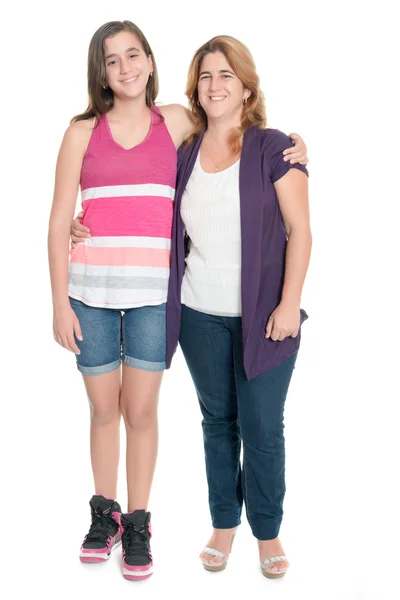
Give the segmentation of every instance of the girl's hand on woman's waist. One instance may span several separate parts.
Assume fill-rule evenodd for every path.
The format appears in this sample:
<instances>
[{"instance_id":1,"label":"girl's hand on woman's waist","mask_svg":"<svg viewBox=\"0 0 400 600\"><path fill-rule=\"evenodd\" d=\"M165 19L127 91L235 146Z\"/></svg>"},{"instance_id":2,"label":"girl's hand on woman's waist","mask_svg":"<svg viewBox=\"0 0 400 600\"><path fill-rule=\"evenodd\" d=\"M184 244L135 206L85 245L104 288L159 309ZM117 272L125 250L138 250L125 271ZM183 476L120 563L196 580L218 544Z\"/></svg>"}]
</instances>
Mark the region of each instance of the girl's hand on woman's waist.
<instances>
[{"instance_id":1,"label":"girl's hand on woman's waist","mask_svg":"<svg viewBox=\"0 0 400 600\"><path fill-rule=\"evenodd\" d=\"M91 237L89 228L81 224L81 220L83 217L83 212L81 211L75 218L72 223L71 228L71 242L72 242L71 246L74 248L75 244L83 242L85 238L89 238Z\"/></svg>"}]
</instances>

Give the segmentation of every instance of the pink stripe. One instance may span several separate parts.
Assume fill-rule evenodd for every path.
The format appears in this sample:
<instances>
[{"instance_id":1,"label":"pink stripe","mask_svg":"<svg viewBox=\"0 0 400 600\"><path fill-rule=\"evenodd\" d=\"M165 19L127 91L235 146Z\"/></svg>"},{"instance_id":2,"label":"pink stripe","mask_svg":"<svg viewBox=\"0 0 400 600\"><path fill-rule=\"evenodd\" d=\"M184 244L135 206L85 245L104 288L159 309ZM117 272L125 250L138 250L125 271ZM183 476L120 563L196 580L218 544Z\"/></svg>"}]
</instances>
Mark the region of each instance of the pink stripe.
<instances>
[{"instance_id":1,"label":"pink stripe","mask_svg":"<svg viewBox=\"0 0 400 600\"><path fill-rule=\"evenodd\" d=\"M85 264L100 266L135 266L164 267L168 268L170 265L170 250L166 249L142 248L128 248L94 247L82 245L77 245L71 252L70 258L71 262Z\"/></svg>"},{"instance_id":2,"label":"pink stripe","mask_svg":"<svg viewBox=\"0 0 400 600\"><path fill-rule=\"evenodd\" d=\"M112 514L113 519L118 522L119 525L121 525L121 513L119 512L115 512L115 510Z\"/></svg>"},{"instance_id":3,"label":"pink stripe","mask_svg":"<svg viewBox=\"0 0 400 600\"><path fill-rule=\"evenodd\" d=\"M127 151L120 147L113 139L105 116L102 116L98 125L93 131L83 162L81 173L81 189L111 185L158 183L175 187L177 165L177 152L165 123L153 124L150 133L144 141L135 148Z\"/></svg>"},{"instance_id":4,"label":"pink stripe","mask_svg":"<svg viewBox=\"0 0 400 600\"><path fill-rule=\"evenodd\" d=\"M83 202L84 215L82 223L91 229L91 236L142 236L171 238L173 203L171 199L159 197L142 197L124 198L113 198L89 200Z\"/></svg>"},{"instance_id":5,"label":"pink stripe","mask_svg":"<svg viewBox=\"0 0 400 600\"><path fill-rule=\"evenodd\" d=\"M100 154L96 154L96 158L84 158L82 168L81 183L81 190L96 187L118 185L147 184L150 183L155 184L168 185L175 189L176 181L176 154L171 153L167 150L166 155L159 159L154 158L154 169L150 176L147 164L143 167L131 160L129 164L123 162L119 162L123 157L111 153L106 149L100 148Z\"/></svg>"},{"instance_id":6,"label":"pink stripe","mask_svg":"<svg viewBox=\"0 0 400 600\"><path fill-rule=\"evenodd\" d=\"M82 546L80 551L83 553L92 553L99 554L103 553L108 550L108 545L107 545L99 549L84 548L83 546Z\"/></svg>"},{"instance_id":7,"label":"pink stripe","mask_svg":"<svg viewBox=\"0 0 400 600\"><path fill-rule=\"evenodd\" d=\"M127 564L124 560L124 568L132 572L133 575L136 571L139 574L144 571L145 571L151 568L152 566L152 562L151 562L148 564L143 566L131 565Z\"/></svg>"}]
</instances>

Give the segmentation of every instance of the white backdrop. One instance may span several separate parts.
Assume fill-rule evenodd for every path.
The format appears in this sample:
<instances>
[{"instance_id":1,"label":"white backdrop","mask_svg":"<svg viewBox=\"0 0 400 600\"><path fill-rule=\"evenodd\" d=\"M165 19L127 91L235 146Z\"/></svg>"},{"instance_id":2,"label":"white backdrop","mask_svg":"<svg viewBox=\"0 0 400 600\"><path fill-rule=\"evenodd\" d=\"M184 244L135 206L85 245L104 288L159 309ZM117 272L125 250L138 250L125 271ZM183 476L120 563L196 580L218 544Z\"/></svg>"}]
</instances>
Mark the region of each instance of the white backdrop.
<instances>
[{"instance_id":1,"label":"white backdrop","mask_svg":"<svg viewBox=\"0 0 400 600\"><path fill-rule=\"evenodd\" d=\"M361 600L399 598L398 568L399 498L397 490L399 446L399 325L398 176L399 152L398 37L393 2L317 1L189 2L70 1L65 3L19 2L2 9L1 130L2 161L2 377L1 381L2 543L5 597L80 598L132 597L155 598L170 594L177 598L231 597L262 594L275 599ZM201 421L195 393L180 351L176 354L172 369L166 373L161 393L159 458L151 499L156 574L144 583L127 582L121 577L119 554L103 565L81 565L77 553L89 523L89 499L93 491L89 455L89 413L83 385L72 355L53 342L51 299L47 263L47 230L58 147L71 117L86 107L86 62L88 42L95 30L106 21L127 18L137 23L149 38L160 70L160 102L183 102L187 67L196 48L217 33L239 37L253 51L266 97L269 124L286 132L299 131L309 147L310 192L314 248L302 304L311 317L303 328L302 347L286 407L287 493L281 538L292 565L285 579L270 582L259 574L256 545L244 516L226 572L218 574L203 572L197 557L211 533L203 459ZM118 499L126 507L125 465L122 459Z\"/></svg>"}]
</instances>

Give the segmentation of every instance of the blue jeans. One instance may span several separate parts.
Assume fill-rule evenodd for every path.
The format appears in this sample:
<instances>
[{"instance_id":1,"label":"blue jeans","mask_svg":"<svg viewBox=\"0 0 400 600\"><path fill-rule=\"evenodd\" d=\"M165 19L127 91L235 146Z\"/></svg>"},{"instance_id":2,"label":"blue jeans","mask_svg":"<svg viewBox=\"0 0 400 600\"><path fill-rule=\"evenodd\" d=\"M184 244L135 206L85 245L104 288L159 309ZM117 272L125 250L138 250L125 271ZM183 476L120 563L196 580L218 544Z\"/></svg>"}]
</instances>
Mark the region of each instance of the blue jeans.
<instances>
[{"instance_id":1,"label":"blue jeans","mask_svg":"<svg viewBox=\"0 0 400 600\"><path fill-rule=\"evenodd\" d=\"M203 418L202 422L210 509L214 528L234 528L240 523L243 500L246 507L246 514L254 536L261 540L273 539L278 536L282 518L285 481L284 404L298 353L294 354L279 366L248 381L244 373L241 318L213 316L182 306L180 344L197 391ZM243 447L243 458L242 465L240 459L241 447Z\"/></svg>"}]
</instances>

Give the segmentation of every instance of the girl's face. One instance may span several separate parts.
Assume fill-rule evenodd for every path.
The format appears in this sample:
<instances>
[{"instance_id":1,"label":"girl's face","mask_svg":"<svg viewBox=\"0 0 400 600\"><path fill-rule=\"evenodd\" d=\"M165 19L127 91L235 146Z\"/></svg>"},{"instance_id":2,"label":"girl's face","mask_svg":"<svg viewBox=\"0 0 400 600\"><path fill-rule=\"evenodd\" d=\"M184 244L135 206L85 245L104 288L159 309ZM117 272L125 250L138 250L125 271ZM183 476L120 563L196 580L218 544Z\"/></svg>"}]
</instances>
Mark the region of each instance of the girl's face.
<instances>
[{"instance_id":1,"label":"girl's face","mask_svg":"<svg viewBox=\"0 0 400 600\"><path fill-rule=\"evenodd\" d=\"M106 83L112 90L116 97L123 99L133 99L138 97L145 93L146 87L150 74L153 70L151 56L147 57L137 37L132 33L127 31L123 31L105 40L105 45L104 56L106 71Z\"/></svg>"},{"instance_id":2,"label":"girl's face","mask_svg":"<svg viewBox=\"0 0 400 600\"><path fill-rule=\"evenodd\" d=\"M206 114L208 119L224 119L240 118L243 106L244 99L250 97L250 91L244 87L240 80L233 71L226 58L222 52L217 51L206 55L201 64L198 82L198 91L199 101Z\"/></svg>"}]
</instances>

